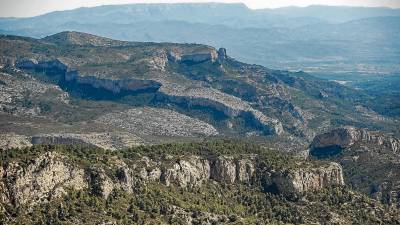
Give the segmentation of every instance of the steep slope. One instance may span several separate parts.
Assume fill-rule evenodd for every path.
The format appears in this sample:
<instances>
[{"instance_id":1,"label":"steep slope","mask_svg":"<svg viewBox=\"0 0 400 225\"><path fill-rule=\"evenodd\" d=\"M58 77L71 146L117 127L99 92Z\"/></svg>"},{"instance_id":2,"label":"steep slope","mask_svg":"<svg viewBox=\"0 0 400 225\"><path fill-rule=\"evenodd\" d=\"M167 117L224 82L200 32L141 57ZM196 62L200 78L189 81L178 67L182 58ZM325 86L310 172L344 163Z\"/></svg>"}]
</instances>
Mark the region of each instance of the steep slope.
<instances>
[{"instance_id":1,"label":"steep slope","mask_svg":"<svg viewBox=\"0 0 400 225\"><path fill-rule=\"evenodd\" d=\"M344 187L341 168L337 163L307 161L284 154L278 154L257 146L244 143L217 141L217 142L174 144L134 148L115 152L106 151L101 149L59 146L39 146L23 149L14 149L1 152L0 183L1 196L0 207L0 222L9 224L62 223L87 224L102 223L128 224L137 223L188 224L230 223L257 224L261 223L340 224L360 223L371 224L393 224L399 222L398 211L395 207L385 207L377 202ZM346 202L346 207L339 206Z\"/></svg>"},{"instance_id":2,"label":"steep slope","mask_svg":"<svg viewBox=\"0 0 400 225\"><path fill-rule=\"evenodd\" d=\"M87 8L51 13L31 18L0 20L0 29L3 33L41 38L65 30L72 30L90 33L120 40L189 43L199 43L215 46L223 46L229 50L230 55L244 62L260 64L275 69L300 70L312 72L316 75L325 74L336 74L356 77L366 74L389 74L400 71L397 63L399 44L399 9L325 6L294 7L260 10L252 10L241 4L135 4L119 6L106 6Z\"/></svg>"},{"instance_id":3,"label":"steep slope","mask_svg":"<svg viewBox=\"0 0 400 225\"><path fill-rule=\"evenodd\" d=\"M253 136L279 136L283 138L294 137L303 142L309 140L317 133L339 125L355 124L364 127L396 129L396 121L389 119L372 119L365 111L364 103L371 98L362 92L345 87L333 82L324 81L301 72L295 73L271 70L260 66L242 63L228 56L224 48L217 50L209 46L188 44L121 42L76 32L64 32L41 40L9 36L1 36L0 41L1 48L0 57L4 73L14 79L21 77L60 86L74 100L69 103L52 103L45 99L32 96L15 93L24 97L22 108L30 110L40 106L43 110L33 115L36 121L38 117L74 125L53 133L74 133L131 132L142 138L158 136L177 137L204 137L218 135L234 137ZM129 123L121 124L120 118L125 117L121 110L143 119L128 119ZM175 110L178 114L173 113L156 123L155 116L168 115L164 109ZM151 114L145 119L142 109L134 109L145 106L154 108L144 110ZM32 136L44 133L36 128L27 135ZM13 111L2 110L10 115L17 116ZM27 133L13 130L10 126L11 131L21 135ZM188 126L178 121L191 121ZM156 124L167 122L158 129ZM155 124L150 125L149 117ZM16 101L11 101L11 105L16 105ZM11 85L4 81L6 86Z\"/></svg>"},{"instance_id":4,"label":"steep slope","mask_svg":"<svg viewBox=\"0 0 400 225\"><path fill-rule=\"evenodd\" d=\"M346 183L350 185L355 189L378 199L385 203L399 206L400 181L399 160L400 140L384 133L351 127L345 127L332 130L327 133L316 136L312 142L310 154L315 157L320 158L328 158L337 162L343 166Z\"/></svg>"}]
</instances>

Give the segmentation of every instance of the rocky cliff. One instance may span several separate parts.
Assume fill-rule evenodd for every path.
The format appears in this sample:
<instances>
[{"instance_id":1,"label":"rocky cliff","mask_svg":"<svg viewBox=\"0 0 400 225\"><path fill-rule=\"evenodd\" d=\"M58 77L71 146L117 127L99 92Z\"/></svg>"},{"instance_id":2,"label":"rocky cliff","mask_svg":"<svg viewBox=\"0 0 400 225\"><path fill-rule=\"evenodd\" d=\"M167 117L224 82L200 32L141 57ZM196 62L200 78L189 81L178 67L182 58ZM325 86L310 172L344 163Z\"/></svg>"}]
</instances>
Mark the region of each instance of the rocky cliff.
<instances>
[{"instance_id":1,"label":"rocky cliff","mask_svg":"<svg viewBox=\"0 0 400 225\"><path fill-rule=\"evenodd\" d=\"M341 167L335 163L311 161L268 150L260 146L250 144L226 141L143 146L117 151L110 151L89 147L67 146L34 146L30 148L0 151L2 160L0 164L0 221L4 224L20 224L24 221L35 223L53 222L81 224L99 224L103 223L118 224L125 222L133 223L144 222L153 224L159 221L168 224L175 223L189 225L199 224L248 223L281 222L307 224L350 224L361 220L363 224L380 224L373 221L379 221L386 225L398 221L398 211L392 207L388 208L369 198L347 189L344 185ZM382 187L382 193L386 197L391 193ZM368 217L361 216L366 212Z\"/></svg>"},{"instance_id":2,"label":"rocky cliff","mask_svg":"<svg viewBox=\"0 0 400 225\"><path fill-rule=\"evenodd\" d=\"M199 51L187 51L179 49L174 49L168 52L168 59L174 62L193 64L200 63L208 61L215 62L218 58L219 55L217 51L213 48L206 48L206 49Z\"/></svg>"},{"instance_id":3,"label":"rocky cliff","mask_svg":"<svg viewBox=\"0 0 400 225\"><path fill-rule=\"evenodd\" d=\"M284 133L283 127L280 121L274 118L270 118L258 110L253 108L249 103L237 97L222 92L218 90L200 85L187 85L172 83L165 78L141 79L137 79L133 77L125 78L121 78L117 76L105 76L100 72L93 74L86 72L82 74L78 69L74 69L74 63L69 63L64 59L39 60L23 58L17 61L16 66L21 69L32 70L45 73L49 75L61 75L60 85L67 86L71 89L82 89L78 92L88 92L89 88L98 91L95 93L101 93L101 91L110 92L114 95L121 96L130 95L138 93L157 93L155 100L159 102L167 102L192 106L209 107L215 110L222 112L229 117L242 117L248 119L250 123L254 123L257 128L263 131L268 135L280 135ZM177 63L194 64L206 62L215 62L220 55L222 60L226 58L226 50L221 49L217 52L214 48L206 47L198 50L187 48L174 48L168 52L168 60ZM142 62L160 72L166 73L165 68L166 58L165 54L160 54ZM156 62L163 62L156 65L152 65ZM89 96L91 97L98 98L98 96ZM104 96L109 95L106 92Z\"/></svg>"},{"instance_id":4,"label":"rocky cliff","mask_svg":"<svg viewBox=\"0 0 400 225\"><path fill-rule=\"evenodd\" d=\"M383 133L369 130L351 127L343 127L331 131L327 133L316 136L311 145L310 154L315 157L328 157L342 165L344 174L346 179L346 183L350 184L356 189L387 204L400 205L398 196L400 192L399 183L400 179L399 158L400 141L396 138Z\"/></svg>"},{"instance_id":5,"label":"rocky cliff","mask_svg":"<svg viewBox=\"0 0 400 225\"><path fill-rule=\"evenodd\" d=\"M350 147L359 142L372 145L379 147L383 149L387 149L393 152L393 153L397 153L400 149L400 142L397 138L388 136L379 132L370 131L365 129L361 129L353 127L345 127L341 128L335 129L327 133L316 136L311 144L312 151L316 154L320 151L334 147L345 149Z\"/></svg>"},{"instance_id":6,"label":"rocky cliff","mask_svg":"<svg viewBox=\"0 0 400 225\"><path fill-rule=\"evenodd\" d=\"M156 97L158 101L167 102L171 102L177 104L184 104L190 106L195 106L208 107L220 112L227 116L232 118L237 117L243 117L256 125L267 134L274 135L282 135L284 132L283 125L279 120L265 116L262 112L253 108L249 103L238 98L219 91L215 89L195 86L191 87L184 87L180 85L172 85L168 83L161 87L159 93Z\"/></svg>"},{"instance_id":7,"label":"rocky cliff","mask_svg":"<svg viewBox=\"0 0 400 225\"><path fill-rule=\"evenodd\" d=\"M31 205L38 204L51 198L55 198L59 197L66 192L66 189L71 188L78 190L88 188L85 176L85 172L83 169L77 168L73 165L66 162L68 158L58 154L46 153L34 159L34 160L27 165L17 162L13 162L7 165L5 165L0 169L0 173L2 176L1 193L2 203L4 204Z\"/></svg>"},{"instance_id":8,"label":"rocky cliff","mask_svg":"<svg viewBox=\"0 0 400 225\"><path fill-rule=\"evenodd\" d=\"M152 159L146 156L138 156L128 162L124 162L123 158L111 158L107 165L89 165L83 168L63 153L51 152L46 152L27 162L23 162L16 160L3 165L0 171L2 178L0 184L3 204L34 205L59 197L69 189L90 191L94 194L107 198L114 190L121 189L131 194L138 182L158 182L167 186L174 186L182 188L197 187L212 180L222 184L232 184L239 183L256 186L259 180L269 180L264 185L276 186L279 193L287 195L302 194L312 190L344 185L341 168L338 164L334 163L308 168L299 168L295 170L283 170L277 171L260 168L258 155L244 155L239 158L231 156L206 157L197 155L187 155L178 158L172 155L158 156Z\"/></svg>"},{"instance_id":9,"label":"rocky cliff","mask_svg":"<svg viewBox=\"0 0 400 225\"><path fill-rule=\"evenodd\" d=\"M242 63L228 56L226 50L198 44L146 43L117 41L78 32L63 32L43 39L35 39L12 36L0 36L0 93L0 119L1 133L13 132L22 135L31 136L44 133L116 133L130 132L143 138L139 132L149 134L149 142L169 140L181 138L215 135L234 137L242 137L261 138L263 142L270 142L271 138L278 140L286 139L295 141L280 141L278 148L290 151L298 151L310 141L313 136L321 131L329 130L334 124L364 124L369 127L384 127L388 130L395 130L397 121L389 119L377 121L358 113L356 104L363 102L363 94L332 82L323 81L302 72L295 73L273 70L261 66ZM126 116L130 112L141 112L143 107L158 108L147 112L162 116L166 113L157 113L166 109L173 111L171 115L175 117L176 113L190 117L191 124L176 127L163 124L162 119L147 127L147 120L139 124L137 129L131 124L123 125L118 117ZM161 127L160 132L154 132L154 127ZM199 127L205 127L204 132L199 131ZM154 137L161 133L162 138ZM132 123L138 122L132 118Z\"/></svg>"},{"instance_id":10,"label":"rocky cliff","mask_svg":"<svg viewBox=\"0 0 400 225\"><path fill-rule=\"evenodd\" d=\"M342 169L340 165L336 163L328 163L327 165L323 165L319 167L308 169L310 170L298 169L291 173L285 173L280 172L276 173L272 173L269 181L271 186L276 186L279 192L289 195L291 194L302 193L309 191L322 189L337 185L344 185L344 178L342 173Z\"/></svg>"}]
</instances>

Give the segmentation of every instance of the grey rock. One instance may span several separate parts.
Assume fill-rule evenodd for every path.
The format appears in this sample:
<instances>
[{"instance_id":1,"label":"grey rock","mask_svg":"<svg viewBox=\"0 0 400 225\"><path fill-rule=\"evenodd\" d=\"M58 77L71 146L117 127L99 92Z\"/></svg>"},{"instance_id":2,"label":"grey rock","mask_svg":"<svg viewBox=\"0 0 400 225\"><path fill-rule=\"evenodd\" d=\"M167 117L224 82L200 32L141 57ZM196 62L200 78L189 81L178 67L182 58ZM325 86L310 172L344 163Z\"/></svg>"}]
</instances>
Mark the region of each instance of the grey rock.
<instances>
[{"instance_id":1,"label":"grey rock","mask_svg":"<svg viewBox=\"0 0 400 225\"><path fill-rule=\"evenodd\" d=\"M227 56L226 49L224 48L220 48L218 51L218 58L222 60L227 58Z\"/></svg>"},{"instance_id":2,"label":"grey rock","mask_svg":"<svg viewBox=\"0 0 400 225\"><path fill-rule=\"evenodd\" d=\"M47 201L48 197L58 197L65 193L67 187L77 190L84 189L88 187L85 177L85 173L83 169L77 168L65 162L65 157L55 153L49 152L40 156L31 164L25 167L17 163L11 163L3 171L3 185L7 187L6 193L8 202L18 204L34 205L44 201Z\"/></svg>"},{"instance_id":3,"label":"grey rock","mask_svg":"<svg viewBox=\"0 0 400 225\"><path fill-rule=\"evenodd\" d=\"M255 175L255 170L254 157L253 160L247 159L240 159L235 162L236 164L236 178L238 182L250 184L252 181L254 173Z\"/></svg>"},{"instance_id":4,"label":"grey rock","mask_svg":"<svg viewBox=\"0 0 400 225\"><path fill-rule=\"evenodd\" d=\"M0 168L0 198L5 204L26 205L30 206L67 194L67 189L80 190L86 189L91 193L107 199L114 190L119 189L133 194L134 187L140 182L159 182L165 185L183 188L198 187L211 180L219 183L230 184L240 183L250 185L259 183L254 181L264 181L264 186L275 186L280 193L287 195L298 195L314 190L335 186L344 185L342 169L337 163L324 164L318 167L307 167L289 171L276 171L259 168L256 155L244 155L239 159L229 156L221 156L211 159L195 155L184 156L180 159L174 162L174 158L162 157L157 160L139 156L128 163L116 157L110 158L109 166L116 169L110 170L100 165L93 165L88 169L83 169L76 165L69 165L68 158L57 153L48 152L40 156L31 163L25 166L14 161L4 168ZM115 171L113 175L109 172Z\"/></svg>"},{"instance_id":5,"label":"grey rock","mask_svg":"<svg viewBox=\"0 0 400 225\"><path fill-rule=\"evenodd\" d=\"M190 187L199 186L210 178L210 166L208 161L197 156L190 156L186 158L181 160L180 160L169 168L162 172L161 179L162 183L168 186L172 184L182 187Z\"/></svg>"},{"instance_id":6,"label":"grey rock","mask_svg":"<svg viewBox=\"0 0 400 225\"><path fill-rule=\"evenodd\" d=\"M186 137L209 136L213 136L218 135L218 131L211 125L202 121L168 109L147 107L139 107L122 112L106 114L95 121L99 123L120 128L128 132L143 136L148 136L152 135L163 136Z\"/></svg>"},{"instance_id":7,"label":"grey rock","mask_svg":"<svg viewBox=\"0 0 400 225\"><path fill-rule=\"evenodd\" d=\"M287 195L296 195L304 193L308 191L318 190L324 188L335 186L341 186L345 185L341 166L336 163L332 162L325 165L315 168L303 169L298 169L294 171L284 171L275 172L271 173L272 182L277 188L280 193Z\"/></svg>"},{"instance_id":8,"label":"grey rock","mask_svg":"<svg viewBox=\"0 0 400 225\"><path fill-rule=\"evenodd\" d=\"M400 149L400 141L396 138L387 136L377 132L370 131L365 129L361 129L353 127L345 127L341 128L335 129L327 133L316 136L311 144L311 148L325 148L331 146L337 146L341 148L347 148L351 146L357 142L364 142L388 148L394 152L398 152Z\"/></svg>"},{"instance_id":9,"label":"grey rock","mask_svg":"<svg viewBox=\"0 0 400 225\"><path fill-rule=\"evenodd\" d=\"M217 51L213 48L210 47L205 50L199 51L190 52L186 52L181 50L175 49L168 52L168 59L171 61L175 62L192 63L192 64L204 62L208 61L215 62L218 57L218 55Z\"/></svg>"},{"instance_id":10,"label":"grey rock","mask_svg":"<svg viewBox=\"0 0 400 225\"><path fill-rule=\"evenodd\" d=\"M16 63L16 67L23 69L33 70L34 69L38 66L38 61L36 59L30 58L22 58L24 59L19 59Z\"/></svg>"},{"instance_id":11,"label":"grey rock","mask_svg":"<svg viewBox=\"0 0 400 225\"><path fill-rule=\"evenodd\" d=\"M231 184L235 183L236 179L236 165L233 158L231 157L221 156L214 160L211 164L211 179L223 183Z\"/></svg>"},{"instance_id":12,"label":"grey rock","mask_svg":"<svg viewBox=\"0 0 400 225\"><path fill-rule=\"evenodd\" d=\"M116 186L112 180L106 174L103 168L91 168L89 172L89 182L91 190L92 193L107 199Z\"/></svg>"},{"instance_id":13,"label":"grey rock","mask_svg":"<svg viewBox=\"0 0 400 225\"><path fill-rule=\"evenodd\" d=\"M84 76L80 75L77 71L70 71L65 74L66 81L71 82L75 82L78 84L87 84L95 88L102 89L113 92L115 95L123 91L135 92L142 91L149 91L153 92L158 90L160 88L161 84L155 81L151 80L144 80L131 78L120 80L122 79L117 80L108 78L103 78L96 76L92 76L88 75Z\"/></svg>"}]
</instances>

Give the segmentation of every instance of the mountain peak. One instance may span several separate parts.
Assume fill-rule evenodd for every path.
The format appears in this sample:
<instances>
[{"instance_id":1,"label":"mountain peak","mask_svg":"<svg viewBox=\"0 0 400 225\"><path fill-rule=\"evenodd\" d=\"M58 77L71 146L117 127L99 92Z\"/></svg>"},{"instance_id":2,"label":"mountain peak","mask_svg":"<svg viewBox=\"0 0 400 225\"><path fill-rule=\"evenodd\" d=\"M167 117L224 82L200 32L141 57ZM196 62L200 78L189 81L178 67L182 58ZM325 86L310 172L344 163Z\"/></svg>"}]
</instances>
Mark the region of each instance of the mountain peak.
<instances>
[{"instance_id":1,"label":"mountain peak","mask_svg":"<svg viewBox=\"0 0 400 225\"><path fill-rule=\"evenodd\" d=\"M124 43L123 41L118 41L103 37L101 37L94 35L86 33L73 31L64 31L62 32L48 36L42 39L42 40L56 44L73 45L84 45L101 46L120 45Z\"/></svg>"}]
</instances>

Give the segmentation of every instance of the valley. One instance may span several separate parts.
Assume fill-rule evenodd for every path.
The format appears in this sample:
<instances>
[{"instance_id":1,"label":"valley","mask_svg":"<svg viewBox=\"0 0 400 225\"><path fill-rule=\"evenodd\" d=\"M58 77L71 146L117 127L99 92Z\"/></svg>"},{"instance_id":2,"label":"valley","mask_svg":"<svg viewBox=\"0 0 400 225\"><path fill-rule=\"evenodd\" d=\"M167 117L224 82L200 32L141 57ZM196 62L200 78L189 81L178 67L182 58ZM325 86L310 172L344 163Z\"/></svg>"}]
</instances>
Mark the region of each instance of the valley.
<instances>
[{"instance_id":1,"label":"valley","mask_svg":"<svg viewBox=\"0 0 400 225\"><path fill-rule=\"evenodd\" d=\"M226 224L315 224L321 225L378 224L400 224L400 158L399 25L400 9L334 6L291 7L253 10L243 4L197 3L178 4L134 4L80 8L24 18L0 18L0 224L94 224L105 225L134 224L142 225L157 224L203 225Z\"/></svg>"}]
</instances>

